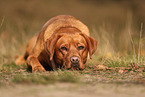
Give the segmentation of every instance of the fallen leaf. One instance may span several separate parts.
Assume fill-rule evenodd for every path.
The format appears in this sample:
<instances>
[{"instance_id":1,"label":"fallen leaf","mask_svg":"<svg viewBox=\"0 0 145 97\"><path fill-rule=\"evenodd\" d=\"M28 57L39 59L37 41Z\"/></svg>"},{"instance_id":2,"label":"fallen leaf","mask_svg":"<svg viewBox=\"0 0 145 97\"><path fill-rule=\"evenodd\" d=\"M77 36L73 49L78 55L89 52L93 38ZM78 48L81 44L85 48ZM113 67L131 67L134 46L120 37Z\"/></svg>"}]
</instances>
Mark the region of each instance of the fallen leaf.
<instances>
[{"instance_id":1,"label":"fallen leaf","mask_svg":"<svg viewBox=\"0 0 145 97\"><path fill-rule=\"evenodd\" d=\"M130 73L134 73L134 71L130 71Z\"/></svg>"},{"instance_id":2,"label":"fallen leaf","mask_svg":"<svg viewBox=\"0 0 145 97\"><path fill-rule=\"evenodd\" d=\"M108 67L104 65L98 65L97 68L99 70L106 70Z\"/></svg>"},{"instance_id":3,"label":"fallen leaf","mask_svg":"<svg viewBox=\"0 0 145 97\"><path fill-rule=\"evenodd\" d=\"M107 55L108 58L111 58L112 56L111 52L108 52Z\"/></svg>"},{"instance_id":4,"label":"fallen leaf","mask_svg":"<svg viewBox=\"0 0 145 97\"><path fill-rule=\"evenodd\" d=\"M144 74L140 73L137 75L141 76Z\"/></svg>"},{"instance_id":5,"label":"fallen leaf","mask_svg":"<svg viewBox=\"0 0 145 97\"><path fill-rule=\"evenodd\" d=\"M121 69L117 72L120 73L121 73L121 74L125 72L123 71L125 70Z\"/></svg>"}]
</instances>

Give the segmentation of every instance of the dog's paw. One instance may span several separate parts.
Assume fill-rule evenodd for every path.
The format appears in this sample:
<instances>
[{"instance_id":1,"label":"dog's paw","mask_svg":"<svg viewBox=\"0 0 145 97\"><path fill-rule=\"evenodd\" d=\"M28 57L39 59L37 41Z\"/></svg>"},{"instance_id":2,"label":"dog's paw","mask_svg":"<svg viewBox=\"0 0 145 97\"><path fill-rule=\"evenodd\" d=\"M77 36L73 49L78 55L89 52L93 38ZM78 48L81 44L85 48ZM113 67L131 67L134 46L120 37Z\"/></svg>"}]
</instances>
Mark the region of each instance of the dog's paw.
<instances>
[{"instance_id":1,"label":"dog's paw","mask_svg":"<svg viewBox=\"0 0 145 97\"><path fill-rule=\"evenodd\" d=\"M38 72L36 71L41 72L42 72L46 71L43 66L36 66L32 68L32 72Z\"/></svg>"}]
</instances>

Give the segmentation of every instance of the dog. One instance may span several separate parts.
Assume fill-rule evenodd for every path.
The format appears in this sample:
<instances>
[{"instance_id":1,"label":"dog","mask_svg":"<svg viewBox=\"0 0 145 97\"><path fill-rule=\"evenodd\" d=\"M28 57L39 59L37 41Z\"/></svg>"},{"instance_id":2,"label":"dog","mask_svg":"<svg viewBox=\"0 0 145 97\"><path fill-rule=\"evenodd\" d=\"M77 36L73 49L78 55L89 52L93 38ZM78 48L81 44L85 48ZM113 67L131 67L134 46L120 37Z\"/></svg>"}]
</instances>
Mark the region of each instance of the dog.
<instances>
[{"instance_id":1,"label":"dog","mask_svg":"<svg viewBox=\"0 0 145 97\"><path fill-rule=\"evenodd\" d=\"M15 62L18 66L20 64L24 64L25 61L27 64L28 69L32 71L38 71L55 70L59 68L69 69L76 70L81 70L85 69L85 64L89 56L91 59L92 54L96 51L98 42L94 38L90 37L90 35L88 27L79 20L69 15L60 15L52 18L44 24L41 31L35 36L31 38L28 42L25 54L23 56L19 56L16 60Z\"/></svg>"}]
</instances>

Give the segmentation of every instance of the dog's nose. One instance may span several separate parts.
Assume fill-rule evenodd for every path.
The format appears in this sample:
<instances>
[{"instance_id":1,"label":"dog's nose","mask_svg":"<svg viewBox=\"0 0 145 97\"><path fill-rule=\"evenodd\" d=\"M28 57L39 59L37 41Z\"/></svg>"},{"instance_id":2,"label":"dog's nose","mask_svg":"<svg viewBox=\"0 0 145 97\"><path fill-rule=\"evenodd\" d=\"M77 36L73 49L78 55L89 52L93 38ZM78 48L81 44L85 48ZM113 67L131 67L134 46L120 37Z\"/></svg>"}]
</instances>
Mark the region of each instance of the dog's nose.
<instances>
[{"instance_id":1,"label":"dog's nose","mask_svg":"<svg viewBox=\"0 0 145 97\"><path fill-rule=\"evenodd\" d=\"M79 57L71 57L70 59L73 64L75 64L79 63Z\"/></svg>"}]
</instances>

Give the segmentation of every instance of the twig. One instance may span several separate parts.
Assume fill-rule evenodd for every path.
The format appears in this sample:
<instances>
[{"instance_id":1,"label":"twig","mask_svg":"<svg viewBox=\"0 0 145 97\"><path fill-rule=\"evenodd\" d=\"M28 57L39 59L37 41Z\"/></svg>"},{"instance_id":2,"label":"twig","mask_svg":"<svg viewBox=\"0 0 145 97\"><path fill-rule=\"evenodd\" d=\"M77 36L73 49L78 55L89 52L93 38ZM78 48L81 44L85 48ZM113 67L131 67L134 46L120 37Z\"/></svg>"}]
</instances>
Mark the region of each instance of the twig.
<instances>
[{"instance_id":1,"label":"twig","mask_svg":"<svg viewBox=\"0 0 145 97\"><path fill-rule=\"evenodd\" d=\"M136 60L136 54L135 47L131 33L131 29L132 17L132 10L131 12L128 8L127 17L127 21L126 19L127 23L126 21L126 27L128 34L129 32L129 37L132 45L133 53L133 58L135 62Z\"/></svg>"},{"instance_id":2,"label":"twig","mask_svg":"<svg viewBox=\"0 0 145 97\"><path fill-rule=\"evenodd\" d=\"M5 19L5 16L3 16L0 26L0 30L2 26Z\"/></svg>"},{"instance_id":3,"label":"twig","mask_svg":"<svg viewBox=\"0 0 145 97\"><path fill-rule=\"evenodd\" d=\"M130 30L129 31L128 30L129 34L132 46L133 47L134 57L136 56L134 43L133 40L133 38L132 38Z\"/></svg>"},{"instance_id":4,"label":"twig","mask_svg":"<svg viewBox=\"0 0 145 97\"><path fill-rule=\"evenodd\" d=\"M138 53L138 63L139 65L139 61L141 52L141 39L142 35L143 23L141 23L140 36L139 42Z\"/></svg>"}]
</instances>

